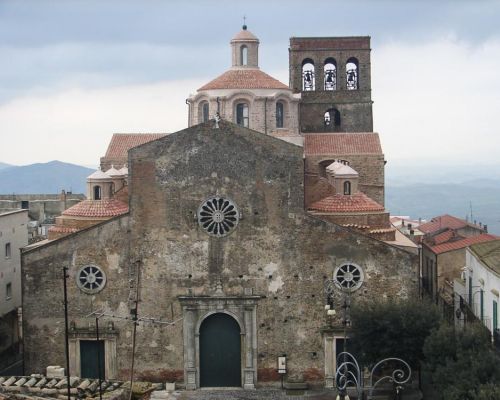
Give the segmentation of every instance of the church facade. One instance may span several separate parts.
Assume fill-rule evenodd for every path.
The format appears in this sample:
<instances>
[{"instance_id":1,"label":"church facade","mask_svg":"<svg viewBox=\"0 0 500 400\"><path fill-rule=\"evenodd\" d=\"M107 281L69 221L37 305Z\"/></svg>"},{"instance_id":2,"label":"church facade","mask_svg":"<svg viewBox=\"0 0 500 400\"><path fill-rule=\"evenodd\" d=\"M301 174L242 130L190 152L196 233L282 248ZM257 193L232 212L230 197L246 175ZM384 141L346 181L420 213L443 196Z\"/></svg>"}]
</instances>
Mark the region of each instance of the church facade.
<instances>
[{"instance_id":1,"label":"church facade","mask_svg":"<svg viewBox=\"0 0 500 400\"><path fill-rule=\"evenodd\" d=\"M286 381L301 382L314 386L332 386L337 351L345 334L340 317L326 317L324 281L334 278L352 292L352 301L401 298L418 295L418 257L390 243L390 228L385 225L383 198L383 156L377 134L372 132L370 93L341 94L340 86L357 79L354 91L369 85L369 48L346 58L356 40L341 38L291 39L290 55L291 70L300 70L300 81L292 72L290 88L269 77L264 79L258 67L258 39L245 28L231 41L233 62L229 75L223 74L190 97L189 128L129 148L127 174L128 211L22 253L25 373L42 373L47 365L64 365L63 267L67 268L70 374L90 377L100 359L107 379L128 379L133 359L136 380L174 381L188 389L216 386L252 388L279 384L278 357L286 357ZM319 43L333 47L325 61L311 49ZM357 56L356 71L345 71L341 65ZM98 333L93 312L97 312L100 329ZM314 126L318 117L324 129ZM326 86L335 78L335 89ZM362 113L361 121L356 121L355 113Z\"/></svg>"}]
</instances>

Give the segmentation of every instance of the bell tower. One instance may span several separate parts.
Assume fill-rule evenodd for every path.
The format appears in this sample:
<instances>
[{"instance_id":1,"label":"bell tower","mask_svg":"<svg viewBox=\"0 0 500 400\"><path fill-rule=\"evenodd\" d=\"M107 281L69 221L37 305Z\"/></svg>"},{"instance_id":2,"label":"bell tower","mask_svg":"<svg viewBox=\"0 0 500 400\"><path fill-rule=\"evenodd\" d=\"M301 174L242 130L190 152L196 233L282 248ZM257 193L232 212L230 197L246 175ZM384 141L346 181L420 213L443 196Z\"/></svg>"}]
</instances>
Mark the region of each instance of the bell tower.
<instances>
[{"instance_id":1,"label":"bell tower","mask_svg":"<svg viewBox=\"0 0 500 400\"><path fill-rule=\"evenodd\" d=\"M318 37L298 38L294 37L290 38L289 59L290 86L294 93L301 93L300 124L301 133L336 132L373 132L373 124L371 90L370 37L363 37Z\"/></svg>"}]
</instances>

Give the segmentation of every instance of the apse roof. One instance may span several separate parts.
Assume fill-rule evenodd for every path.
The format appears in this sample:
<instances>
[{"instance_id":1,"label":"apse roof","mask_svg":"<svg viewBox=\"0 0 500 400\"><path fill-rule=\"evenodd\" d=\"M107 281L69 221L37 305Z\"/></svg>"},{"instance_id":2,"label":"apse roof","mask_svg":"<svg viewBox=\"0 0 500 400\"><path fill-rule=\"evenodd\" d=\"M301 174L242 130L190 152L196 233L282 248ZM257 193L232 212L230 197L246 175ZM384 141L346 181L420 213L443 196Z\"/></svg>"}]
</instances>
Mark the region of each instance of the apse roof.
<instances>
[{"instance_id":1,"label":"apse roof","mask_svg":"<svg viewBox=\"0 0 500 400\"><path fill-rule=\"evenodd\" d=\"M84 217L95 217L99 218L106 217L112 217L124 214L128 212L128 205L116 199L106 199L102 200L85 200L69 208L61 214L65 216Z\"/></svg>"},{"instance_id":2,"label":"apse roof","mask_svg":"<svg viewBox=\"0 0 500 400\"><path fill-rule=\"evenodd\" d=\"M344 195L338 194L331 196L329 196L310 205L308 209L312 211L338 213L365 212L373 212L384 211L384 207L376 202L376 201L370 198L365 194L361 192L358 192L352 195Z\"/></svg>"}]
</instances>

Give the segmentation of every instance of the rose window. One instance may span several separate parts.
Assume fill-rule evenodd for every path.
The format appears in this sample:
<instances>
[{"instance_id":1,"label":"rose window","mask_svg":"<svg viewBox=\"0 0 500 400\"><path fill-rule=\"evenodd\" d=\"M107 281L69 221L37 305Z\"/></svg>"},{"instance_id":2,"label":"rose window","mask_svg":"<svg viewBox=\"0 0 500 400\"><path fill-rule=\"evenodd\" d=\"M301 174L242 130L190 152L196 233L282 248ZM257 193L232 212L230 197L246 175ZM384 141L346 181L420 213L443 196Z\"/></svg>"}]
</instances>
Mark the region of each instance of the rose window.
<instances>
[{"instance_id":1,"label":"rose window","mask_svg":"<svg viewBox=\"0 0 500 400\"><path fill-rule=\"evenodd\" d=\"M98 266L90 264L92 265L87 265L80 268L77 274L76 278L78 287L84 292L91 294L96 293L100 291L104 288L106 281L106 277L103 271Z\"/></svg>"},{"instance_id":2,"label":"rose window","mask_svg":"<svg viewBox=\"0 0 500 400\"><path fill-rule=\"evenodd\" d=\"M220 237L224 236L232 232L238 224L239 218L239 212L235 203L228 199L220 197L212 197L204 202L198 209L198 220L199 224L204 231L210 235Z\"/></svg>"},{"instance_id":3,"label":"rose window","mask_svg":"<svg viewBox=\"0 0 500 400\"><path fill-rule=\"evenodd\" d=\"M336 268L334 272L334 279L342 289L351 290L356 290L362 285L363 281L363 273L362 269L358 266L354 264L349 263L345 263Z\"/></svg>"}]
</instances>

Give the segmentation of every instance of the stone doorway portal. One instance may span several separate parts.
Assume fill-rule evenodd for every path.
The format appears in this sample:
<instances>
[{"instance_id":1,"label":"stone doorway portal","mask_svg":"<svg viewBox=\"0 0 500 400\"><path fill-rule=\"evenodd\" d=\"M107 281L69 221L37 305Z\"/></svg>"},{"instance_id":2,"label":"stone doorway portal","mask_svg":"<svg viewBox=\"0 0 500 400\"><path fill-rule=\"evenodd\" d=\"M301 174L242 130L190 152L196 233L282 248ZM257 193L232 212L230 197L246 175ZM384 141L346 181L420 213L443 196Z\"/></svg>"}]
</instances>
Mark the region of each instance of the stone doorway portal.
<instances>
[{"instance_id":1,"label":"stone doorway portal","mask_svg":"<svg viewBox=\"0 0 500 400\"><path fill-rule=\"evenodd\" d=\"M200 328L200 387L241 387L241 338L240 329L236 320L227 314L221 313L217 313L211 315L204 320Z\"/></svg>"}]
</instances>

